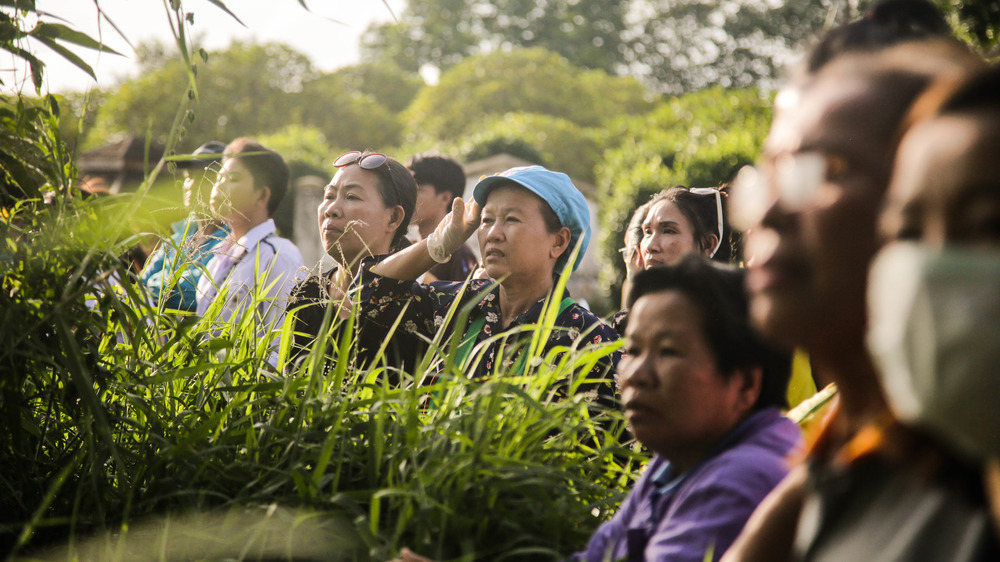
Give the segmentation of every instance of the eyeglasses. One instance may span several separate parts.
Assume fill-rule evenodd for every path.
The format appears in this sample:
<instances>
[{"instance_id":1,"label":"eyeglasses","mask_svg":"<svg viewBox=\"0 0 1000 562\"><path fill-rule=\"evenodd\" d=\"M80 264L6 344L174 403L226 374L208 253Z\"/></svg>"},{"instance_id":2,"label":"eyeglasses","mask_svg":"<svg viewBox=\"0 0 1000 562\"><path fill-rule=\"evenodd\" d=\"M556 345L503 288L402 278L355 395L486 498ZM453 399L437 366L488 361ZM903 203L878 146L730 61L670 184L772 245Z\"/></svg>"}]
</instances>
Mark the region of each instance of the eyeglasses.
<instances>
[{"instance_id":1,"label":"eyeglasses","mask_svg":"<svg viewBox=\"0 0 1000 562\"><path fill-rule=\"evenodd\" d=\"M841 176L847 167L846 160L834 155L814 151L800 153L782 153L768 163L758 167L746 166L740 170L733 183L730 202L730 222L737 230L746 230L759 225L770 206L777 201L786 211L800 212L814 202L823 183Z\"/></svg>"},{"instance_id":2,"label":"eyeglasses","mask_svg":"<svg viewBox=\"0 0 1000 562\"><path fill-rule=\"evenodd\" d=\"M720 189L710 188L689 188L689 192L696 195L714 195L716 203L718 238L716 245L709 256L713 258L721 246L723 239L724 226L723 221L724 219L722 201L722 195Z\"/></svg>"},{"instance_id":3,"label":"eyeglasses","mask_svg":"<svg viewBox=\"0 0 1000 562\"><path fill-rule=\"evenodd\" d=\"M386 155L379 153L371 153L364 155L359 151L351 151L342 155L335 160L333 164L336 168L342 168L357 163L361 168L369 171L378 169L386 164L388 160Z\"/></svg>"}]
</instances>

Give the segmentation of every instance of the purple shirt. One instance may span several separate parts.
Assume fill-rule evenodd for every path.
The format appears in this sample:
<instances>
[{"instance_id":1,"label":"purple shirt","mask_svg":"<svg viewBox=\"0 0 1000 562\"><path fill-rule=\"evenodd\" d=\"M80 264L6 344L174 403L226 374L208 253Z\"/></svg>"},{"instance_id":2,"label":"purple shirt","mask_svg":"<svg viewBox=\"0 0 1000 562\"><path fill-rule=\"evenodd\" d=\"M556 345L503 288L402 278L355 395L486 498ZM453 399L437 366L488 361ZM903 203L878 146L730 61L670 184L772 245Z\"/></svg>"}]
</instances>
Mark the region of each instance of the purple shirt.
<instances>
[{"instance_id":1,"label":"purple shirt","mask_svg":"<svg viewBox=\"0 0 1000 562\"><path fill-rule=\"evenodd\" d=\"M657 455L653 459L613 518L599 527L589 542L586 550L573 556L572 560L594 562L606 560L702 562L711 548L714 560L718 560L735 539L757 505L787 473L786 455L802 441L798 426L774 408L767 408L753 415L738 426L703 460L685 474L676 475L667 460Z\"/></svg>"}]
</instances>

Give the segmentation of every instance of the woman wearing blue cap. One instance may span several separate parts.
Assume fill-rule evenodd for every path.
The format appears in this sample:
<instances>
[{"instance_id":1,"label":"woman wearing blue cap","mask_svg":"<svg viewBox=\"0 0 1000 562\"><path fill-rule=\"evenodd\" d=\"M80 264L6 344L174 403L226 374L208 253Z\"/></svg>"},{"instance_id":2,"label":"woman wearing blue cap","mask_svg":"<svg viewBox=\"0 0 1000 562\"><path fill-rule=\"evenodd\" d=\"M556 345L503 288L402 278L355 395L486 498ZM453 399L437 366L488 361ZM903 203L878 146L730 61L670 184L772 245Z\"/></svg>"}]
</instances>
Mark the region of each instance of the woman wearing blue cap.
<instances>
[{"instance_id":1,"label":"woman wearing blue cap","mask_svg":"<svg viewBox=\"0 0 1000 562\"><path fill-rule=\"evenodd\" d=\"M431 336L445 320L456 299L477 303L471 313L468 328L449 326L446 330L465 330L460 355L467 356L472 346L501 333L514 331L517 327L537 323L546 300L575 247L579 247L572 269L579 265L590 239L589 211L585 199L566 175L538 166L518 167L483 179L474 187L474 201L467 204L456 197L451 212L429 237L369 268L362 268L361 308L364 321L387 329L393 325L401 312L405 315L399 325L405 330ZM620 339L613 329L567 296L560 303L555 327L544 349L576 343L597 344ZM445 262L473 232L477 233L487 279L473 279L463 283L437 282L425 286L412 281L436 264ZM519 352L502 339L491 341L482 359L474 366L474 375L523 371ZM612 376L620 354L617 350L603 364L599 363L590 375Z\"/></svg>"}]
</instances>

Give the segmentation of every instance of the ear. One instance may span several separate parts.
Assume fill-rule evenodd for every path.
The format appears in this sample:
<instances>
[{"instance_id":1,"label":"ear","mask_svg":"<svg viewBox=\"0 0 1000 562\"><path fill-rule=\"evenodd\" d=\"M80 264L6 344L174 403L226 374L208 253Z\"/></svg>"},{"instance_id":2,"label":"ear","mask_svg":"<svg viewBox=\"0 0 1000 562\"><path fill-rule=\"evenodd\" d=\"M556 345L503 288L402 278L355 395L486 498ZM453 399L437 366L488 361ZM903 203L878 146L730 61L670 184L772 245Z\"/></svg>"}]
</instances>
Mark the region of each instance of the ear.
<instances>
[{"instance_id":1,"label":"ear","mask_svg":"<svg viewBox=\"0 0 1000 562\"><path fill-rule=\"evenodd\" d=\"M257 191L258 201L263 204L264 208L268 208L269 201L271 196L271 192L270 188L265 186Z\"/></svg>"},{"instance_id":2,"label":"ear","mask_svg":"<svg viewBox=\"0 0 1000 562\"><path fill-rule=\"evenodd\" d=\"M712 257L712 250L715 249L719 242L719 238L717 234L711 234L706 237L707 246L702 253L707 257Z\"/></svg>"},{"instance_id":3,"label":"ear","mask_svg":"<svg viewBox=\"0 0 1000 562\"><path fill-rule=\"evenodd\" d=\"M743 415L748 413L752 410L758 399L761 393L763 372L761 367L757 366L749 369L738 369L732 378L733 384L737 385L737 396L734 407Z\"/></svg>"},{"instance_id":4,"label":"ear","mask_svg":"<svg viewBox=\"0 0 1000 562\"><path fill-rule=\"evenodd\" d=\"M566 252L571 238L571 234L568 227L562 227L558 232L554 234L554 241L552 246L550 249L550 257L555 260L559 258L564 252Z\"/></svg>"},{"instance_id":5,"label":"ear","mask_svg":"<svg viewBox=\"0 0 1000 562\"><path fill-rule=\"evenodd\" d=\"M390 219L386 226L388 233L394 233L398 229L405 217L405 211L401 205L397 205L390 209Z\"/></svg>"}]
</instances>

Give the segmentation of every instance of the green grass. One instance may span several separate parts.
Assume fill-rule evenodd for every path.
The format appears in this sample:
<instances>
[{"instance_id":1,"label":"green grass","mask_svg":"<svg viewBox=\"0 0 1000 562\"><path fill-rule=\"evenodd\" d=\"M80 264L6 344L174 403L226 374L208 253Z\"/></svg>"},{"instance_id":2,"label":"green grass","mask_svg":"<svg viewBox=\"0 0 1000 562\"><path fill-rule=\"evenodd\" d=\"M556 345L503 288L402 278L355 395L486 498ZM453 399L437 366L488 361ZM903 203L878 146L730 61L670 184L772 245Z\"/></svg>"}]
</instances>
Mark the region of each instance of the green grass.
<instances>
[{"instance_id":1,"label":"green grass","mask_svg":"<svg viewBox=\"0 0 1000 562\"><path fill-rule=\"evenodd\" d=\"M63 200L48 206L35 202L0 219L3 232L0 352L0 435L0 548L14 557L129 559L186 559L191 551L213 558L389 559L404 545L439 559L551 559L583 547L591 531L613 511L633 480L639 458L621 439L622 414L598 407L575 390L590 367L616 347L566 349L542 356L538 342L552 326L554 313L545 318L528 348L532 369L523 377L495 375L480 382L465 377L469 365L455 365L456 342L440 332L428 341L430 351L413 373L399 373L401 385L388 387L384 361L360 367L352 362L353 330L339 330L341 339L322 338L298 368L270 369L265 346L248 318L213 334L199 319L147 306L144 291L128 282L112 288L109 273L120 269L114 256L135 239L113 218L142 194L82 205ZM323 540L276 540L296 533L322 536ZM435 362L444 362L444 373L427 386ZM88 295L96 299L96 308L86 307ZM480 348L467 361L479 361Z\"/></svg>"}]
</instances>

